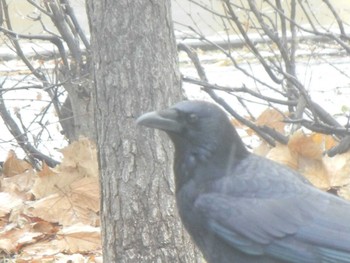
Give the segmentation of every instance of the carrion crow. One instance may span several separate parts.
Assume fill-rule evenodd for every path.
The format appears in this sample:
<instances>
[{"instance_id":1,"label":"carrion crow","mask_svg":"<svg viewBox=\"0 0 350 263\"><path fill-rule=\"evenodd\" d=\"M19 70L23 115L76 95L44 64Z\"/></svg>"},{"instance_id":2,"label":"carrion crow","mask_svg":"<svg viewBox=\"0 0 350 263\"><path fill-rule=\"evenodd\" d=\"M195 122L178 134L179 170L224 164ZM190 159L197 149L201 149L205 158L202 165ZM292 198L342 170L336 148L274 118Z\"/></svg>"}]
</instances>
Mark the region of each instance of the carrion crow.
<instances>
[{"instance_id":1,"label":"carrion crow","mask_svg":"<svg viewBox=\"0 0 350 263\"><path fill-rule=\"evenodd\" d=\"M176 189L176 198L179 214L186 229L209 263L231 263L260 262L333 263L350 262L350 202L320 190L311 185L308 180L295 171L267 159L248 152L225 112L216 105L201 101L182 101L168 109L144 114L136 120L138 124L165 131L171 139L175 147L175 157L174 166Z\"/></svg>"}]
</instances>

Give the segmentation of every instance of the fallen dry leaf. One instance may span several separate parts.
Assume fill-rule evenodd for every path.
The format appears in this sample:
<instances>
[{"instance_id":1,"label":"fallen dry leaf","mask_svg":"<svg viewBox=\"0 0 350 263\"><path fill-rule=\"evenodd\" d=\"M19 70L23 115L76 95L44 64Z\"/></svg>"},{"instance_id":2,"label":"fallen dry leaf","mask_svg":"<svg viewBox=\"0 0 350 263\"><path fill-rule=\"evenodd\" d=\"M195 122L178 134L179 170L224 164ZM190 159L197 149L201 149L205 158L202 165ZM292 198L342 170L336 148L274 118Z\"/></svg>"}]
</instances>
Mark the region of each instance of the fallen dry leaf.
<instances>
[{"instance_id":1,"label":"fallen dry leaf","mask_svg":"<svg viewBox=\"0 0 350 263\"><path fill-rule=\"evenodd\" d=\"M301 130L297 130L290 138L288 144L288 146L292 152L298 153L299 155L312 159L316 159L321 160L323 155L323 148L321 144L317 143L317 141L315 142L312 135L307 135Z\"/></svg>"},{"instance_id":2,"label":"fallen dry leaf","mask_svg":"<svg viewBox=\"0 0 350 263\"><path fill-rule=\"evenodd\" d=\"M15 175L11 177L3 177L1 180L1 191L11 193L20 197L24 200L29 200L31 196L31 195L27 193L30 191L34 183L36 176L35 171L31 169L24 172L25 173Z\"/></svg>"},{"instance_id":3,"label":"fallen dry leaf","mask_svg":"<svg viewBox=\"0 0 350 263\"><path fill-rule=\"evenodd\" d=\"M100 201L99 194L98 169L95 145L84 138L63 150L64 159L62 164L53 169L49 168L44 162L40 172L36 172L24 161L18 160L14 152L10 152L7 160L5 169L7 176L0 178L0 227L0 249L6 257L10 255L15 258L16 262L66 262L70 260L77 262L93 262L102 261L99 223L99 207ZM99 255L94 258L90 255Z\"/></svg>"},{"instance_id":4,"label":"fallen dry leaf","mask_svg":"<svg viewBox=\"0 0 350 263\"><path fill-rule=\"evenodd\" d=\"M342 187L350 184L350 152L346 152L348 153L339 154L333 157L324 156L323 158L323 162L328 174L329 179L331 187Z\"/></svg>"},{"instance_id":5,"label":"fallen dry leaf","mask_svg":"<svg viewBox=\"0 0 350 263\"><path fill-rule=\"evenodd\" d=\"M26 231L16 240L15 240L17 244L16 243L17 249L19 249L26 245L35 243L38 241L39 237L44 237L45 235L45 234L38 232Z\"/></svg>"},{"instance_id":6,"label":"fallen dry leaf","mask_svg":"<svg viewBox=\"0 0 350 263\"><path fill-rule=\"evenodd\" d=\"M27 209L26 213L30 216L38 217L50 222L56 222L66 226L77 223L81 223L94 225L99 222L97 213L99 209L99 189L98 178L83 178L73 183L66 189L50 195L32 203Z\"/></svg>"},{"instance_id":7,"label":"fallen dry leaf","mask_svg":"<svg viewBox=\"0 0 350 263\"><path fill-rule=\"evenodd\" d=\"M26 260L23 262L32 262L35 260L40 260L36 262L46 262L42 260L45 259L50 259L54 258L53 256L61 252L62 252L61 247L58 240L56 239L52 239L50 240L46 240L37 242L33 244L23 247L21 251L21 259ZM47 261L50 262L56 262L54 261Z\"/></svg>"},{"instance_id":8,"label":"fallen dry leaf","mask_svg":"<svg viewBox=\"0 0 350 263\"><path fill-rule=\"evenodd\" d=\"M15 195L8 193L4 192L0 192L0 217L3 217L7 215L12 211L10 210L17 208L15 207L19 206L23 204L23 200Z\"/></svg>"},{"instance_id":9,"label":"fallen dry leaf","mask_svg":"<svg viewBox=\"0 0 350 263\"><path fill-rule=\"evenodd\" d=\"M283 114L275 109L269 108L267 108L257 119L255 123L260 126L267 126L274 129L279 132L283 134L285 133L284 128L285 130L285 123L283 122L284 118Z\"/></svg>"},{"instance_id":10,"label":"fallen dry leaf","mask_svg":"<svg viewBox=\"0 0 350 263\"><path fill-rule=\"evenodd\" d=\"M37 172L37 175L40 177L53 176L57 174L57 173L46 164L46 162L43 162L41 171Z\"/></svg>"},{"instance_id":11,"label":"fallen dry leaf","mask_svg":"<svg viewBox=\"0 0 350 263\"><path fill-rule=\"evenodd\" d=\"M324 165L322 160L306 158L307 157L300 156L299 159L299 172L305 176L313 185L320 189L327 190L329 189L331 185L329 180L328 173Z\"/></svg>"},{"instance_id":12,"label":"fallen dry leaf","mask_svg":"<svg viewBox=\"0 0 350 263\"><path fill-rule=\"evenodd\" d=\"M78 141L74 142L65 148L61 150L64 156L63 160L61 164L58 168L58 172L63 171L68 167L68 170L72 168L76 168L82 176L93 177L98 177L97 155L96 146L95 144L86 138L82 138Z\"/></svg>"},{"instance_id":13,"label":"fallen dry leaf","mask_svg":"<svg viewBox=\"0 0 350 263\"><path fill-rule=\"evenodd\" d=\"M18 227L16 223L11 223L3 229L1 230L0 235L0 251L2 250L12 254L18 252L18 251L23 244L35 243L36 242L35 237L39 236L42 234L40 233L35 233L31 232L31 227L30 225L26 225L22 227Z\"/></svg>"},{"instance_id":14,"label":"fallen dry leaf","mask_svg":"<svg viewBox=\"0 0 350 263\"><path fill-rule=\"evenodd\" d=\"M89 263L85 260L87 259L81 254L66 254L60 253L54 256L54 262L60 262L64 263L68 262L81 263Z\"/></svg>"},{"instance_id":15,"label":"fallen dry leaf","mask_svg":"<svg viewBox=\"0 0 350 263\"><path fill-rule=\"evenodd\" d=\"M37 222L36 222L32 224L32 227L33 231L48 234L56 233L59 229L57 225L57 224L52 223L47 221L42 220Z\"/></svg>"},{"instance_id":16,"label":"fallen dry leaf","mask_svg":"<svg viewBox=\"0 0 350 263\"><path fill-rule=\"evenodd\" d=\"M91 142L88 139L84 138L76 142L75 142L61 150L64 156L62 163L54 169L49 168L47 165L43 164L42 172L38 174L38 176L32 189L32 193L36 196L36 200L50 195L56 193L69 191L69 188L72 183L86 177L91 177L98 178L98 173L97 156L95 144Z\"/></svg>"},{"instance_id":17,"label":"fallen dry leaf","mask_svg":"<svg viewBox=\"0 0 350 263\"><path fill-rule=\"evenodd\" d=\"M332 136L318 133L313 133L312 135L312 139L313 141L321 146L323 150L324 151L328 150L333 147L337 145L337 143Z\"/></svg>"},{"instance_id":18,"label":"fallen dry leaf","mask_svg":"<svg viewBox=\"0 0 350 263\"><path fill-rule=\"evenodd\" d=\"M15 247L12 240L8 238L1 238L0 241L0 251L4 252L6 254L11 254L15 252Z\"/></svg>"},{"instance_id":19,"label":"fallen dry leaf","mask_svg":"<svg viewBox=\"0 0 350 263\"><path fill-rule=\"evenodd\" d=\"M82 253L101 249L101 239L100 228L91 226L89 225L85 225L80 223L78 224L63 228L62 230L57 233L57 238L63 246L62 251L67 251L71 253Z\"/></svg>"},{"instance_id":20,"label":"fallen dry leaf","mask_svg":"<svg viewBox=\"0 0 350 263\"><path fill-rule=\"evenodd\" d=\"M82 178L81 180L77 181L71 184L72 200L73 202L78 203L81 207L86 208L93 211L97 213L100 209L100 205L99 196L100 195L99 188L99 182L97 178Z\"/></svg>"},{"instance_id":21,"label":"fallen dry leaf","mask_svg":"<svg viewBox=\"0 0 350 263\"><path fill-rule=\"evenodd\" d=\"M298 168L298 155L290 151L289 147L287 145L277 144L277 146L273 148L267 153L266 158L273 160L281 164L288 166L293 169L297 170Z\"/></svg>"},{"instance_id":22,"label":"fallen dry leaf","mask_svg":"<svg viewBox=\"0 0 350 263\"><path fill-rule=\"evenodd\" d=\"M259 156L263 156L265 157L273 147L272 147L267 143L264 141L262 141L259 145L259 146L254 148L253 151L253 153L259 155Z\"/></svg>"},{"instance_id":23,"label":"fallen dry leaf","mask_svg":"<svg viewBox=\"0 0 350 263\"><path fill-rule=\"evenodd\" d=\"M58 255L60 252L64 252L65 254L86 253L91 253L95 251L100 251L101 247L101 239L100 228L82 224L79 223L62 229L56 234L56 238L44 241L41 241L34 244L29 245L23 248L22 253L23 257L29 258L37 255L48 256Z\"/></svg>"},{"instance_id":24,"label":"fallen dry leaf","mask_svg":"<svg viewBox=\"0 0 350 263\"><path fill-rule=\"evenodd\" d=\"M17 157L14 151L12 150L10 150L6 159L3 165L3 174L8 177L23 173L28 170L32 170L33 168L29 163L23 160L17 158Z\"/></svg>"},{"instance_id":25,"label":"fallen dry leaf","mask_svg":"<svg viewBox=\"0 0 350 263\"><path fill-rule=\"evenodd\" d=\"M350 201L350 185L346 185L348 186L342 187L342 188L338 190L338 195L345 199Z\"/></svg>"},{"instance_id":26,"label":"fallen dry leaf","mask_svg":"<svg viewBox=\"0 0 350 263\"><path fill-rule=\"evenodd\" d=\"M75 181L80 179L84 177L77 169L73 168L65 168L65 172L58 172L52 175L48 176L37 176L34 184L31 191L36 198L36 199L40 199L48 196L55 193L64 192L69 191L71 184Z\"/></svg>"}]
</instances>

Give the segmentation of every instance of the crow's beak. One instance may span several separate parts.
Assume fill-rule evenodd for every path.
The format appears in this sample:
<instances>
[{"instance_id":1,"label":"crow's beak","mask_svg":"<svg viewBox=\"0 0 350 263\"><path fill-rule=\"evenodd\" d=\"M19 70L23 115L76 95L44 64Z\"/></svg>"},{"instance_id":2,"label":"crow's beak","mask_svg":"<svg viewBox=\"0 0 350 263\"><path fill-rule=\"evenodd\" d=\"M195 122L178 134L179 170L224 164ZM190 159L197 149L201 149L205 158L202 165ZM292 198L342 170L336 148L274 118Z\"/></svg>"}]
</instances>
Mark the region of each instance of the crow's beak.
<instances>
[{"instance_id":1,"label":"crow's beak","mask_svg":"<svg viewBox=\"0 0 350 263\"><path fill-rule=\"evenodd\" d=\"M178 122L178 114L176 110L172 109L167 109L165 110L154 112L149 112L144 114L137 119L136 122L138 125L142 125L147 127L159 129L164 131L177 132L181 132L182 128L182 124Z\"/></svg>"}]
</instances>

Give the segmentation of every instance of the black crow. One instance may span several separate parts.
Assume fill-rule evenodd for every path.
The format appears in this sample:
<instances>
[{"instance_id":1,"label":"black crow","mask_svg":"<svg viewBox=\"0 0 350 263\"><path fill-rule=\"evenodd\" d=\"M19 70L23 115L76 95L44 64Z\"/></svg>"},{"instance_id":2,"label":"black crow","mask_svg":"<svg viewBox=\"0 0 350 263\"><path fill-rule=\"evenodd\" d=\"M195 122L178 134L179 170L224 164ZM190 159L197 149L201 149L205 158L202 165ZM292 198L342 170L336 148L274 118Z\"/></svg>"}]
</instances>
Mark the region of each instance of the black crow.
<instances>
[{"instance_id":1,"label":"black crow","mask_svg":"<svg viewBox=\"0 0 350 263\"><path fill-rule=\"evenodd\" d=\"M209 263L280 262L313 263L326 262L338 263L350 261L350 203L342 199L313 187L308 180L295 171L267 159L248 152L224 111L214 104L201 101L183 101L166 110L147 113L138 118L137 124L166 131L175 146L175 156L174 167L176 187L176 198L179 214L186 229Z\"/></svg>"}]
</instances>

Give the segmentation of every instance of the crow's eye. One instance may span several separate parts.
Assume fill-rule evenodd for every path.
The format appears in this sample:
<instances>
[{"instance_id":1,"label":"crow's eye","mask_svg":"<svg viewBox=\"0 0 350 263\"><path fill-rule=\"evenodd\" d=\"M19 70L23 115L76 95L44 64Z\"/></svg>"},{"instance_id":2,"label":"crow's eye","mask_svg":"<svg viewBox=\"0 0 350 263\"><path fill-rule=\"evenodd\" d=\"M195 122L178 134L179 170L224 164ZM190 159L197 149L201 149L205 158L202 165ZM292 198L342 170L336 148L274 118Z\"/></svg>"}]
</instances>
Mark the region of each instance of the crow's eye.
<instances>
[{"instance_id":1,"label":"crow's eye","mask_svg":"<svg viewBox=\"0 0 350 263\"><path fill-rule=\"evenodd\" d=\"M188 114L187 119L188 123L194 124L195 123L198 121L198 116L195 114L193 113L189 115Z\"/></svg>"}]
</instances>

